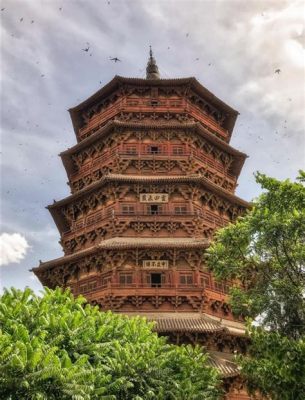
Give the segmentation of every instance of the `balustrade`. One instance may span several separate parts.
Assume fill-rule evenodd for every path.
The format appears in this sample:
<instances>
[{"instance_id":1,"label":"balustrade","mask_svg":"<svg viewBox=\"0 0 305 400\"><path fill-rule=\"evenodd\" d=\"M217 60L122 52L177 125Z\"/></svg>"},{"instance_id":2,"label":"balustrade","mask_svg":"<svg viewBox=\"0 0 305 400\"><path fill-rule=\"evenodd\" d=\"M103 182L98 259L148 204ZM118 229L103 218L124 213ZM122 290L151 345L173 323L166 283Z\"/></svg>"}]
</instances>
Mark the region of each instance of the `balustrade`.
<instances>
[{"instance_id":1,"label":"balustrade","mask_svg":"<svg viewBox=\"0 0 305 400\"><path fill-rule=\"evenodd\" d=\"M173 113L175 117L176 113L187 113L191 115L213 134L226 141L228 138L228 131L222 128L216 120L203 110L186 99L175 101L168 99L160 99L157 103L153 104L146 99L129 100L125 98L120 98L120 99L95 115L91 118L88 121L83 127L79 129L79 135L81 139L89 136L91 132L97 129L116 115L122 112L139 114L148 112L163 113Z\"/></svg>"},{"instance_id":2,"label":"balustrade","mask_svg":"<svg viewBox=\"0 0 305 400\"><path fill-rule=\"evenodd\" d=\"M204 210L195 207L194 211L190 211L188 206L185 211L174 211L166 209L160 209L157 211L152 211L147 208L138 209L140 204L136 203L133 210L129 209L128 211L124 210L124 206L127 203L120 203L114 207L111 206L92 214L85 218L79 220L72 223L71 229L63 232L63 237L91 227L96 224L98 225L101 221L113 218L118 218L124 220L128 219L138 221L145 221L149 220L158 221L173 221L173 222L181 220L197 218L201 218L213 227L221 227L226 225L231 220L222 216L215 215L215 214L208 210Z\"/></svg>"},{"instance_id":3,"label":"balustrade","mask_svg":"<svg viewBox=\"0 0 305 400\"><path fill-rule=\"evenodd\" d=\"M109 149L100 156L89 161L82 166L79 171L71 174L71 180L74 181L82 178L89 174L94 172L95 168L109 163L114 157L118 156L124 159L150 159L159 160L166 158L172 160L184 160L192 157L200 162L217 171L222 175L224 174L235 186L236 182L236 177L230 173L228 171L221 162L214 159L208 155L204 154L202 150L183 145L171 145L163 144L158 145L150 144L136 143L134 144L126 144Z\"/></svg>"},{"instance_id":4,"label":"balustrade","mask_svg":"<svg viewBox=\"0 0 305 400\"><path fill-rule=\"evenodd\" d=\"M199 291L206 290L224 295L229 293L229 286L226 284L224 284L213 282L209 285L201 284L201 283L189 285L188 286L179 284L169 283L163 283L159 286L154 287L150 284L141 282L135 283L135 282L122 285L118 283L112 282L111 280L104 284L99 278L95 283L94 287L92 287L92 282L85 283L81 280L75 287L75 294L80 294L89 292L91 293L106 289L111 290L133 289L137 290L141 290L147 294L152 293L160 293L164 288L167 294L169 294L173 291L182 293L185 292L197 290Z\"/></svg>"}]
</instances>

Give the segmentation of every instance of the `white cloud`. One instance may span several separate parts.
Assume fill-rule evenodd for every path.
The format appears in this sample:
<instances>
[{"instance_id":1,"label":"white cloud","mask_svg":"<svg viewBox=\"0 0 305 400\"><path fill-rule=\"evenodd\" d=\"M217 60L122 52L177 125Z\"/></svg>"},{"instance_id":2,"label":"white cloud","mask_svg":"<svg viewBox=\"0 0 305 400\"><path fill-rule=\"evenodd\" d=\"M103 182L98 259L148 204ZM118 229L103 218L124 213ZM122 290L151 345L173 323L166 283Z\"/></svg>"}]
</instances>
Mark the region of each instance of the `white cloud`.
<instances>
[{"instance_id":1,"label":"white cloud","mask_svg":"<svg viewBox=\"0 0 305 400\"><path fill-rule=\"evenodd\" d=\"M25 256L29 247L30 247L25 237L18 233L8 234L9 233L4 233L0 235L0 250L1 254L0 261L0 265L7 265L11 263L19 263Z\"/></svg>"}]
</instances>

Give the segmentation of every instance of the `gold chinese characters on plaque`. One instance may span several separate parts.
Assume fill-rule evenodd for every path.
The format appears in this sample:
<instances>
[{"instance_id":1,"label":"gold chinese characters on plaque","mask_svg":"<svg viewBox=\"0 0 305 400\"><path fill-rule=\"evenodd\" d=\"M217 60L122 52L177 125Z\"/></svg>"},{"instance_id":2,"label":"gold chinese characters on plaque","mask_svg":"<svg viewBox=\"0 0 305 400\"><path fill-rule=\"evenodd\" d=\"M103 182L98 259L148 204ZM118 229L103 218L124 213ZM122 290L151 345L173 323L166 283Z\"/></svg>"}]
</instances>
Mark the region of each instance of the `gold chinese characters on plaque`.
<instances>
[{"instance_id":1,"label":"gold chinese characters on plaque","mask_svg":"<svg viewBox=\"0 0 305 400\"><path fill-rule=\"evenodd\" d=\"M152 203L150 202L157 203L167 203L168 201L168 194L160 193L141 193L140 196L140 202L145 203Z\"/></svg>"},{"instance_id":2,"label":"gold chinese characters on plaque","mask_svg":"<svg viewBox=\"0 0 305 400\"><path fill-rule=\"evenodd\" d=\"M143 260L143 269L168 269L168 260Z\"/></svg>"}]
</instances>

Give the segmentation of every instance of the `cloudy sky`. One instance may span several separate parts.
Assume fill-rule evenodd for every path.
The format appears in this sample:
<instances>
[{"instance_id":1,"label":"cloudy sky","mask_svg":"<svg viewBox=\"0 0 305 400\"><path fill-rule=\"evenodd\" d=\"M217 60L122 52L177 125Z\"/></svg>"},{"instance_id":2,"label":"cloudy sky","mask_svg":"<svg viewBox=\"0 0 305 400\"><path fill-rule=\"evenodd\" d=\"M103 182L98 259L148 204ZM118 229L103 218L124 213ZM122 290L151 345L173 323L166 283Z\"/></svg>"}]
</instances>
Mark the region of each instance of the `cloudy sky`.
<instances>
[{"instance_id":1,"label":"cloudy sky","mask_svg":"<svg viewBox=\"0 0 305 400\"><path fill-rule=\"evenodd\" d=\"M254 180L253 173L258 170L281 179L288 178L294 179L298 170L304 166L305 153L304 114L305 107L304 44L305 40L304 19L304 1L289 0L285 1L227 0L199 1L81 0L1 0L1 23L1 227L2 259L0 269L0 287L31 287L38 290L42 287L29 269L38 265L40 259L45 261L62 255L58 232L45 206L68 195L67 179L58 154L76 142L67 109L79 103L108 82L116 74L129 77L144 77L149 45L152 45L162 78L195 76L204 86L240 112L231 144L249 155L239 181L237 194L249 201L261 192ZM115 64L108 59L117 56L123 61ZM90 48L88 52L82 51L88 44Z\"/></svg>"}]
</instances>

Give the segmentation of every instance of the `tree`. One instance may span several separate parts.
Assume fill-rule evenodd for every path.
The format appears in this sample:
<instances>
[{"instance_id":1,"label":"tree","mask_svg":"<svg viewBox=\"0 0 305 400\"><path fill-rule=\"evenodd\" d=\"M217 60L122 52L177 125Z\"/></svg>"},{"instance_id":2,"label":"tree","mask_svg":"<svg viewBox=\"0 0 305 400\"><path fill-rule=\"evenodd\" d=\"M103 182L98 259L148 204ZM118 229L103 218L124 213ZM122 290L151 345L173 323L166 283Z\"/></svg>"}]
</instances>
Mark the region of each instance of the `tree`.
<instances>
[{"instance_id":1,"label":"tree","mask_svg":"<svg viewBox=\"0 0 305 400\"><path fill-rule=\"evenodd\" d=\"M217 371L206 365L207 357L201 349L167 344L165 339L152 332L152 325L141 318L130 318L109 312L103 313L97 308L85 303L84 297L75 299L69 291L46 289L42 297L37 296L29 289L22 291L11 289L2 294L0 305L0 398L4 400L28 400L57 399L66 400L157 399L199 399L216 400L219 394L219 380Z\"/></svg>"},{"instance_id":2,"label":"tree","mask_svg":"<svg viewBox=\"0 0 305 400\"><path fill-rule=\"evenodd\" d=\"M207 252L207 262L217 279L232 281L234 284L230 292L230 301L234 313L258 320L260 327L250 326L249 331L252 342L248 356L240 359L243 373L246 377L252 390L259 390L265 395L270 395L272 399L285 400L305 399L305 349L304 345L305 331L305 188L302 184L305 180L305 173L300 171L299 182L293 182L286 180L282 182L259 173L255 177L265 191L253 203L250 210L236 222L218 231L214 241Z\"/></svg>"}]
</instances>

